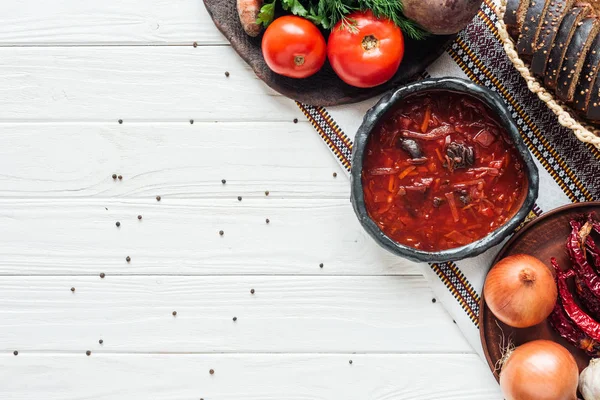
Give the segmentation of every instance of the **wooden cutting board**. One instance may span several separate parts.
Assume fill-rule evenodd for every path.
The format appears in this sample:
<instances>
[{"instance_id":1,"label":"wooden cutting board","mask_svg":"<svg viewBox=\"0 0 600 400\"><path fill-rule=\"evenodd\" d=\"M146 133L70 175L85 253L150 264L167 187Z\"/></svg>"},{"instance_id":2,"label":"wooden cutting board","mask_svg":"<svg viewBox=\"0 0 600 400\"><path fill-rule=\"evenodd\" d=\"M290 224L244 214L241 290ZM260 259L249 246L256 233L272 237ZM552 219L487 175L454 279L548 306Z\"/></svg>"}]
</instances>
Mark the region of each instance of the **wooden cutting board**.
<instances>
[{"instance_id":1,"label":"wooden cutting board","mask_svg":"<svg viewBox=\"0 0 600 400\"><path fill-rule=\"evenodd\" d=\"M260 45L262 35L257 38L252 38L245 33L239 20L236 7L236 0L204 0L205 5L216 26L229 41L235 50L251 67L259 78L272 88L283 95L300 102L318 106L326 106L346 104L362 101L380 94L397 86L415 79L433 61L442 54L447 44L453 39L455 35L443 36L431 36L425 40L417 41L405 38L405 53L403 61L395 76L389 81L377 87L366 89L356 88L346 84L335 74L328 63L317 74L305 79L293 79L276 74L270 70L263 59Z\"/></svg>"}]
</instances>

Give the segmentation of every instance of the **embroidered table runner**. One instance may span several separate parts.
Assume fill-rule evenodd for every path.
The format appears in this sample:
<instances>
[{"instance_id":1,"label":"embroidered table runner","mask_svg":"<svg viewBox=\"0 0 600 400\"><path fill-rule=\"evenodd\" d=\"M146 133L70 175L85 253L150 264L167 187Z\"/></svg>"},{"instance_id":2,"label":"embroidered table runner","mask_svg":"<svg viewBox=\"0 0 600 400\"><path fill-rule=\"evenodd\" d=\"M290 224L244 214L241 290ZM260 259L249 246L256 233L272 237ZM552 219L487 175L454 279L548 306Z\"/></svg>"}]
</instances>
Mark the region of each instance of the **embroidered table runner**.
<instances>
[{"instance_id":1,"label":"embroidered table runner","mask_svg":"<svg viewBox=\"0 0 600 400\"><path fill-rule=\"evenodd\" d=\"M582 143L567 129L558 124L557 118L537 96L529 91L525 82L506 55L496 29L497 18L494 2L486 0L470 25L461 32L441 57L426 70L422 77L436 77L451 76L465 78L499 93L507 105L529 150L532 154L540 172L540 193L536 204L528 219L532 219L545 212L567 203L600 200L600 151L591 145ZM480 296L486 272L502 244L475 258L454 262L427 264L419 264L435 294L450 314L474 349L483 357L483 352L480 342L478 321ZM360 125L365 112L377 102L377 98L360 103L330 108L318 107L298 103L298 105L346 172L350 172L352 145L352 138Z\"/></svg>"}]
</instances>

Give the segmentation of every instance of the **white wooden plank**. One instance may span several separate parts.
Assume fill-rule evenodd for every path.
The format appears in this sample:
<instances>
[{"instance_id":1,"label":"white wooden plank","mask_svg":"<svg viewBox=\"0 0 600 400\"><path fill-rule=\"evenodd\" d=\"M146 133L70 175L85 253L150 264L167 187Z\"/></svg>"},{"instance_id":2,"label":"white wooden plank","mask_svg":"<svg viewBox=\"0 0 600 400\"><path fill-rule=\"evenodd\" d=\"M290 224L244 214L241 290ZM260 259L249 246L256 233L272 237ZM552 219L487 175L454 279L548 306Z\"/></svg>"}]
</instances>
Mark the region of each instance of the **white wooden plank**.
<instances>
[{"instance_id":1,"label":"white wooden plank","mask_svg":"<svg viewBox=\"0 0 600 400\"><path fill-rule=\"evenodd\" d=\"M289 121L302 115L294 102L271 91L229 47L61 47L55 48L5 47L0 49L0 102L3 106L0 115L0 121L109 121L115 124L121 118L125 124L138 121L175 121L186 122L190 119L212 121ZM224 71L230 71L230 76L226 77Z\"/></svg>"},{"instance_id":2,"label":"white wooden plank","mask_svg":"<svg viewBox=\"0 0 600 400\"><path fill-rule=\"evenodd\" d=\"M7 352L18 351L56 350L85 351L102 337L105 351L138 352L226 352L230 353L265 352L288 353L337 352L471 352L470 347L439 303L433 303L430 288L422 277L317 277L229 276L223 277L115 276L107 275L104 279L98 277L3 277L0 281L0 349Z\"/></svg>"},{"instance_id":3,"label":"white wooden plank","mask_svg":"<svg viewBox=\"0 0 600 400\"><path fill-rule=\"evenodd\" d=\"M236 197L207 200L176 200L164 195L159 203L150 194L145 200L114 200L68 201L56 199L0 201L0 274L19 275L97 275L101 272L111 275L130 274L167 274L209 275L240 274L374 275L421 274L419 266L381 249L364 231L358 222L348 200L279 200L262 195L260 199L243 198L240 203ZM125 257L130 255L132 262L126 263Z\"/></svg>"},{"instance_id":4,"label":"white wooden plank","mask_svg":"<svg viewBox=\"0 0 600 400\"><path fill-rule=\"evenodd\" d=\"M153 123L149 124L83 123L10 123L0 124L0 196L4 198L59 197L63 198L100 197L153 197L159 194L166 198L208 198L263 197L267 189L271 198L349 198L349 184L334 158L307 121L294 124L291 120L286 122L194 123ZM115 182L110 176L114 173L124 176L124 180ZM222 179L228 180L226 186L221 183ZM334 172L340 175L337 179L332 176Z\"/></svg>"},{"instance_id":5,"label":"white wooden plank","mask_svg":"<svg viewBox=\"0 0 600 400\"><path fill-rule=\"evenodd\" d=\"M109 0L97 1L65 0L57 1L22 0L0 2L0 45L61 45L92 44L96 45L135 44L182 44L191 45L195 41L201 44L218 44L227 43L214 26L201 0Z\"/></svg>"},{"instance_id":6,"label":"white wooden plank","mask_svg":"<svg viewBox=\"0 0 600 400\"><path fill-rule=\"evenodd\" d=\"M33 398L48 400L148 400L241 400L391 400L425 399L470 400L502 400L498 386L485 364L474 355L320 355L107 355L93 352L89 358L82 353L75 355L37 354L1 355L0 398L15 400L29 400ZM215 370L213 375L208 374L210 369Z\"/></svg>"}]
</instances>

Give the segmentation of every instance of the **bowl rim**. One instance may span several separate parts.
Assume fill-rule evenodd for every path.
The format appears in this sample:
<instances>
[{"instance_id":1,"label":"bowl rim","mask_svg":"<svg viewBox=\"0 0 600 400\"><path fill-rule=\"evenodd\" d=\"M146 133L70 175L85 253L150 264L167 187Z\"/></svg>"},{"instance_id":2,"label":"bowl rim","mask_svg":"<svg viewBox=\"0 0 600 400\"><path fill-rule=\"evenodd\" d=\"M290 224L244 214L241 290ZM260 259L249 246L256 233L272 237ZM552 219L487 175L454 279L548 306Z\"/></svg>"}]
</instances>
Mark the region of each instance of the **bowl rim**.
<instances>
[{"instance_id":1,"label":"bowl rim","mask_svg":"<svg viewBox=\"0 0 600 400\"><path fill-rule=\"evenodd\" d=\"M365 115L355 137L353 148L351 172L351 202L355 213L360 223L370 236L381 246L391 252L413 261L422 262L440 262L455 261L476 256L501 242L514 231L527 216L533 207L539 193L539 174L538 169L518 130L506 106L498 94L487 88L460 78L446 77L444 78L430 78L405 85L383 96ZM464 246L433 252L423 251L396 242L384 233L370 217L366 209L362 184L362 174L366 145L373 130L389 110L400 101L410 95L431 91L447 91L467 94L481 101L493 110L510 136L525 166L528 178L528 187L526 196L521 207L509 221L484 237Z\"/></svg>"}]
</instances>

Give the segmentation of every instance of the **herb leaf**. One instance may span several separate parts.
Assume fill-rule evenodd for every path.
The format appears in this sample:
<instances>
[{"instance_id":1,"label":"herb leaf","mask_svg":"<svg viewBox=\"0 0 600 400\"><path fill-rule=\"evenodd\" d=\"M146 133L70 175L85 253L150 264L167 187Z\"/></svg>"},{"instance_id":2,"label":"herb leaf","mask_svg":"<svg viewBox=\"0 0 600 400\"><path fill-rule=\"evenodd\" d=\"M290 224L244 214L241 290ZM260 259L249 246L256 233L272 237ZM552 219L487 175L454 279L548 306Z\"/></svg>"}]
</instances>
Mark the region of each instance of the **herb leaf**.
<instances>
[{"instance_id":1,"label":"herb leaf","mask_svg":"<svg viewBox=\"0 0 600 400\"><path fill-rule=\"evenodd\" d=\"M261 24L266 27L273 21L275 12L275 8L276 0L274 0L270 3L265 3L262 7L260 11L256 20L256 24Z\"/></svg>"},{"instance_id":2,"label":"herb leaf","mask_svg":"<svg viewBox=\"0 0 600 400\"><path fill-rule=\"evenodd\" d=\"M417 40L421 40L427 37L428 33L421 28L418 24L402 15L403 5L401 0L280 0L282 9L292 14L306 18L324 29L332 29L338 22L342 21L342 28L352 30L356 29L355 22L348 18L348 14L359 10L364 11L371 10L376 17L390 19L398 26L407 37ZM274 20L277 0L272 0L272 2L263 4L256 22L267 26Z\"/></svg>"},{"instance_id":3,"label":"herb leaf","mask_svg":"<svg viewBox=\"0 0 600 400\"><path fill-rule=\"evenodd\" d=\"M283 9L290 12L295 15L304 17L308 15L308 12L305 7L301 4L299 0L282 0Z\"/></svg>"}]
</instances>

